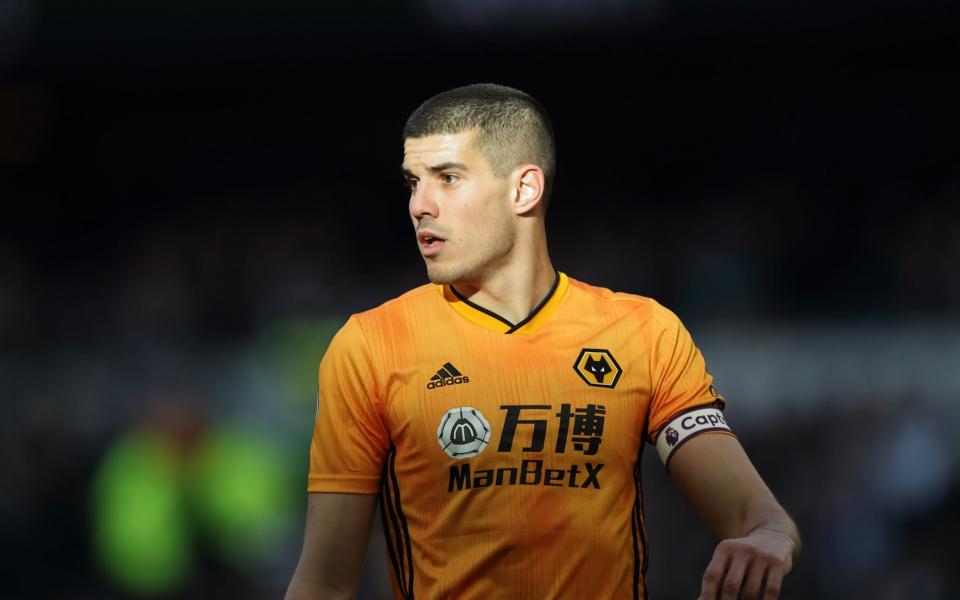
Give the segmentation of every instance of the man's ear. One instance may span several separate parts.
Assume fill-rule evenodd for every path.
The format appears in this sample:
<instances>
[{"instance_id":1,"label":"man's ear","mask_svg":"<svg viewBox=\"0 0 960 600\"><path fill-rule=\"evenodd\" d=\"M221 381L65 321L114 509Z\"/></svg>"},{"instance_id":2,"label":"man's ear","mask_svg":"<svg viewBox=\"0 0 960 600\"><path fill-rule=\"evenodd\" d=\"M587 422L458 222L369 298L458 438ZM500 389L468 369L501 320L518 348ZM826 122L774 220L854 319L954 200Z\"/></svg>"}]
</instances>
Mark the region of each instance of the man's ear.
<instances>
[{"instance_id":1,"label":"man's ear","mask_svg":"<svg viewBox=\"0 0 960 600\"><path fill-rule=\"evenodd\" d=\"M514 170L513 180L515 187L515 193L513 205L514 212L519 215L531 213L542 202L545 186L544 174L541 168L535 165L529 164L521 166Z\"/></svg>"}]
</instances>

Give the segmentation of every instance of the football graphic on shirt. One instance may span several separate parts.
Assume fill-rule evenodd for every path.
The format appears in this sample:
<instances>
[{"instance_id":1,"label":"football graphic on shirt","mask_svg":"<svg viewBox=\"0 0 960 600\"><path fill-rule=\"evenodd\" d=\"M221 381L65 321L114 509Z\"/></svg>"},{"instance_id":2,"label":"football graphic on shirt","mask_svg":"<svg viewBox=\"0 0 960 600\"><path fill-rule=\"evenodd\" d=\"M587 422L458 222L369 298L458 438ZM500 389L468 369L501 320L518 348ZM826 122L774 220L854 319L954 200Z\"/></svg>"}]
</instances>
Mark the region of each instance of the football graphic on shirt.
<instances>
[{"instance_id":1,"label":"football graphic on shirt","mask_svg":"<svg viewBox=\"0 0 960 600\"><path fill-rule=\"evenodd\" d=\"M479 410L465 406L451 409L442 417L437 432L438 442L442 450L452 458L459 460L470 458L477 455L485 449L488 444L491 432L490 424Z\"/></svg>"}]
</instances>

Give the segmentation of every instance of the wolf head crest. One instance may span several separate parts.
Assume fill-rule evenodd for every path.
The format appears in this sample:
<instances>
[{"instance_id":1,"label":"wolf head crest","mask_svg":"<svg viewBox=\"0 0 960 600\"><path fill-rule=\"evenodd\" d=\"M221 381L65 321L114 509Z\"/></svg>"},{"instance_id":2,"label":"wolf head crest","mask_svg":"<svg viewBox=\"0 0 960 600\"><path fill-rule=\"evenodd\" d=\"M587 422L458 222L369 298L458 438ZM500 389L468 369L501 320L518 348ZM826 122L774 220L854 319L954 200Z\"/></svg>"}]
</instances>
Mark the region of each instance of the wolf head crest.
<instances>
[{"instance_id":1,"label":"wolf head crest","mask_svg":"<svg viewBox=\"0 0 960 600\"><path fill-rule=\"evenodd\" d=\"M622 370L610 350L593 348L582 348L574 364L574 369L583 381L591 387L598 387L615 388L622 374Z\"/></svg>"},{"instance_id":2,"label":"wolf head crest","mask_svg":"<svg viewBox=\"0 0 960 600\"><path fill-rule=\"evenodd\" d=\"M597 383L603 383L606 375L612 370L604 355L599 355L599 358L588 354L586 362L584 364L585 369L595 378Z\"/></svg>"}]
</instances>

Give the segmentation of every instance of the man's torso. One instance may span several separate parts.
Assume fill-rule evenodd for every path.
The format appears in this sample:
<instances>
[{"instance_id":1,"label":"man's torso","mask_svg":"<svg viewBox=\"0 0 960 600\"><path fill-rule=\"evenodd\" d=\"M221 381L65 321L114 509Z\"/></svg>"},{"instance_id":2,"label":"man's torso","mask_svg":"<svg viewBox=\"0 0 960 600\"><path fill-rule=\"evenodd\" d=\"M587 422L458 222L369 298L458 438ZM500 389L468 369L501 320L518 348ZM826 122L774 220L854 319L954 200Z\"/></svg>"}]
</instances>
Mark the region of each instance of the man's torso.
<instances>
[{"instance_id":1,"label":"man's torso","mask_svg":"<svg viewBox=\"0 0 960 600\"><path fill-rule=\"evenodd\" d=\"M384 466L381 493L382 512L398 596L461 597L634 597L643 594L642 572L645 555L637 464L644 440L652 382L644 326L648 313L647 299L590 287L564 277L542 310L548 317L508 335L478 309L429 285L357 317L372 354L391 450Z\"/></svg>"}]
</instances>

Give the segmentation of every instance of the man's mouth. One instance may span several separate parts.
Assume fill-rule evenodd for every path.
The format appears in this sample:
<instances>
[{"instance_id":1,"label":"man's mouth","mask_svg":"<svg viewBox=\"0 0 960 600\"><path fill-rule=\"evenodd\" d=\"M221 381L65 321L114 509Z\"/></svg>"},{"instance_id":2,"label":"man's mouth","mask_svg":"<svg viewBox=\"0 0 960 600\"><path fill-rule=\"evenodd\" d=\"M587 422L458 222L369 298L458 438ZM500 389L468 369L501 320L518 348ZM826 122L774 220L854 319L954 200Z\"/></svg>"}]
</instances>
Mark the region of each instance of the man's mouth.
<instances>
[{"instance_id":1,"label":"man's mouth","mask_svg":"<svg viewBox=\"0 0 960 600\"><path fill-rule=\"evenodd\" d=\"M425 256L435 254L444 244L446 240L433 231L427 230L422 230L417 232L417 238L422 252Z\"/></svg>"},{"instance_id":2,"label":"man's mouth","mask_svg":"<svg viewBox=\"0 0 960 600\"><path fill-rule=\"evenodd\" d=\"M435 233L431 231L423 230L425 231L418 232L417 236L419 241L423 245L430 245L439 242L445 241L445 239Z\"/></svg>"}]
</instances>

